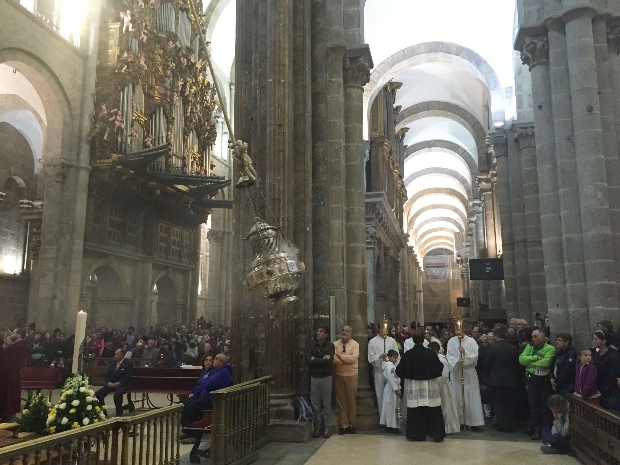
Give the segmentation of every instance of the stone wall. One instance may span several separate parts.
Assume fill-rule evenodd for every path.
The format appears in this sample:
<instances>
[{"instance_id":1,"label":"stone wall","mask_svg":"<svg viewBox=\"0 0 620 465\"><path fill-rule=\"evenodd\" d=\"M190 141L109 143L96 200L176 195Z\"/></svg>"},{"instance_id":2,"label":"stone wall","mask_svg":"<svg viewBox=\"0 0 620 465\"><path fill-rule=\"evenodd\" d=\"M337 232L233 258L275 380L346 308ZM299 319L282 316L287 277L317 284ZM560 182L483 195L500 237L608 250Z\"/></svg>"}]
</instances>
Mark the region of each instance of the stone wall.
<instances>
[{"instance_id":1,"label":"stone wall","mask_svg":"<svg viewBox=\"0 0 620 465\"><path fill-rule=\"evenodd\" d=\"M30 279L26 276L0 275L0 326L13 326L18 322L21 317L26 318L28 310L28 292Z\"/></svg>"}]
</instances>

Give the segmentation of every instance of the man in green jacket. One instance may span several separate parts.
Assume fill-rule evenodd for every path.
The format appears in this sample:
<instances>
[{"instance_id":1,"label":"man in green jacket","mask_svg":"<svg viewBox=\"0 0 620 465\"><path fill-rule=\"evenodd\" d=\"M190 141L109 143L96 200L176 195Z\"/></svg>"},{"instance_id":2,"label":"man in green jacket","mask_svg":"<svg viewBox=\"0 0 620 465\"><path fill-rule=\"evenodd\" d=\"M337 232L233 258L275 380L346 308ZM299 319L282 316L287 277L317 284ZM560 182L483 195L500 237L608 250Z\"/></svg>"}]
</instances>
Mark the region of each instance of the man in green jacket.
<instances>
[{"instance_id":1,"label":"man in green jacket","mask_svg":"<svg viewBox=\"0 0 620 465\"><path fill-rule=\"evenodd\" d=\"M551 393L551 387L548 375L550 373L555 351L554 347L546 342L546 338L542 332L535 329L532 333L532 342L526 346L523 352L519 357L519 363L525 367L527 379L527 384L528 400L530 411L530 419L531 425L529 431L531 440L540 440L541 436L541 429L543 425L550 424L552 420L550 411L547 407L547 400Z\"/></svg>"}]
</instances>

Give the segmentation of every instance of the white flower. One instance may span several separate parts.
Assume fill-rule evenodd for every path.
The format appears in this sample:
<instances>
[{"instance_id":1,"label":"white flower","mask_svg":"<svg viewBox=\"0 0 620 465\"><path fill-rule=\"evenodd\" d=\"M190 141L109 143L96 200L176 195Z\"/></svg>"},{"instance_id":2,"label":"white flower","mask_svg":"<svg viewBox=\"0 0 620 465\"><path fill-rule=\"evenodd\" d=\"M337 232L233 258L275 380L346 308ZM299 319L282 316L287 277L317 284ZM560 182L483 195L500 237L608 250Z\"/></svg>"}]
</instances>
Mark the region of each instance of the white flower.
<instances>
[{"instance_id":1,"label":"white flower","mask_svg":"<svg viewBox=\"0 0 620 465\"><path fill-rule=\"evenodd\" d=\"M46 425L48 426L52 423L53 423L56 417L54 416L49 416L46 421Z\"/></svg>"},{"instance_id":2,"label":"white flower","mask_svg":"<svg viewBox=\"0 0 620 465\"><path fill-rule=\"evenodd\" d=\"M75 392L74 391L70 389L70 390L65 391L66 395L71 395Z\"/></svg>"},{"instance_id":3,"label":"white flower","mask_svg":"<svg viewBox=\"0 0 620 465\"><path fill-rule=\"evenodd\" d=\"M90 396L86 396L85 400L88 404L89 403L93 401L93 398Z\"/></svg>"},{"instance_id":4,"label":"white flower","mask_svg":"<svg viewBox=\"0 0 620 465\"><path fill-rule=\"evenodd\" d=\"M64 403L61 403L58 407L59 409L63 409L64 410L66 408L67 404L63 402Z\"/></svg>"},{"instance_id":5,"label":"white flower","mask_svg":"<svg viewBox=\"0 0 620 465\"><path fill-rule=\"evenodd\" d=\"M91 409L92 411L92 405L88 405L86 408L86 410L90 411Z\"/></svg>"},{"instance_id":6,"label":"white flower","mask_svg":"<svg viewBox=\"0 0 620 465\"><path fill-rule=\"evenodd\" d=\"M90 419L87 417L86 416L83 420L83 425L88 425L90 423Z\"/></svg>"},{"instance_id":7,"label":"white flower","mask_svg":"<svg viewBox=\"0 0 620 465\"><path fill-rule=\"evenodd\" d=\"M29 410L28 409L24 409L22 412L22 414L28 414L29 412Z\"/></svg>"},{"instance_id":8,"label":"white flower","mask_svg":"<svg viewBox=\"0 0 620 465\"><path fill-rule=\"evenodd\" d=\"M94 390L89 390L88 393L90 396L94 396L95 394Z\"/></svg>"},{"instance_id":9,"label":"white flower","mask_svg":"<svg viewBox=\"0 0 620 465\"><path fill-rule=\"evenodd\" d=\"M105 415L103 413L99 413L99 418L103 420L104 418L105 420Z\"/></svg>"},{"instance_id":10,"label":"white flower","mask_svg":"<svg viewBox=\"0 0 620 465\"><path fill-rule=\"evenodd\" d=\"M67 417L63 417L61 421L61 425L64 425L68 423L68 421Z\"/></svg>"},{"instance_id":11,"label":"white flower","mask_svg":"<svg viewBox=\"0 0 620 465\"><path fill-rule=\"evenodd\" d=\"M77 400L72 401L71 404L72 406L76 407L80 405L80 401L76 399Z\"/></svg>"},{"instance_id":12,"label":"white flower","mask_svg":"<svg viewBox=\"0 0 620 465\"><path fill-rule=\"evenodd\" d=\"M86 392L86 388L84 387L80 387L79 391L82 393Z\"/></svg>"},{"instance_id":13,"label":"white flower","mask_svg":"<svg viewBox=\"0 0 620 465\"><path fill-rule=\"evenodd\" d=\"M51 402L47 402L46 405L48 408L52 406Z\"/></svg>"}]
</instances>

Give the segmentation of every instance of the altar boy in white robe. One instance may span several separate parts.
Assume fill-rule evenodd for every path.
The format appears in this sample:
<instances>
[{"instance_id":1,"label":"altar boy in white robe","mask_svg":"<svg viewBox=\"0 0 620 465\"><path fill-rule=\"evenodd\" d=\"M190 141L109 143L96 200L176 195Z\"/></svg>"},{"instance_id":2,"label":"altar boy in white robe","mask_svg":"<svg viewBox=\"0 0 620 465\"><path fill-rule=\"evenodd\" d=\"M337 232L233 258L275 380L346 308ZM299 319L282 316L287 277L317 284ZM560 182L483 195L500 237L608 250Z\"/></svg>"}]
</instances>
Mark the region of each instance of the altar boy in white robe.
<instances>
[{"instance_id":1,"label":"altar boy in white robe","mask_svg":"<svg viewBox=\"0 0 620 465\"><path fill-rule=\"evenodd\" d=\"M387 361L382 362L385 384L380 412L380 425L385 425L388 433L401 434L399 427L399 423L396 412L396 408L399 401L400 393L400 378L395 374L396 364L400 354L394 350L387 351Z\"/></svg>"},{"instance_id":2,"label":"altar boy in white robe","mask_svg":"<svg viewBox=\"0 0 620 465\"><path fill-rule=\"evenodd\" d=\"M484 418L479 386L478 376L475 369L478 357L478 345L474 339L468 336L464 335L460 345L458 336L453 337L448 341L447 348L447 360L451 368L451 375L450 380L451 386L457 407L457 411L459 418L459 424L471 427L471 431L483 431ZM463 419L462 386L461 377L462 373L464 380L465 408L465 419Z\"/></svg>"},{"instance_id":3,"label":"altar boy in white robe","mask_svg":"<svg viewBox=\"0 0 620 465\"><path fill-rule=\"evenodd\" d=\"M444 420L446 434L456 433L460 431L459 420L456 405L449 380L450 380L450 366L445 356L440 353L441 346L438 342L430 341L428 348L434 351L438 354L439 360L442 362L443 366L442 376L438 380L440 391L442 413Z\"/></svg>"},{"instance_id":4,"label":"altar boy in white robe","mask_svg":"<svg viewBox=\"0 0 620 465\"><path fill-rule=\"evenodd\" d=\"M375 391L378 409L381 409L384 387L384 383L382 362L387 361L387 352L390 350L394 350L398 352L398 345L395 339L389 336L384 339L374 327L373 332L375 335L368 343L368 361L373 367L373 372Z\"/></svg>"}]
</instances>

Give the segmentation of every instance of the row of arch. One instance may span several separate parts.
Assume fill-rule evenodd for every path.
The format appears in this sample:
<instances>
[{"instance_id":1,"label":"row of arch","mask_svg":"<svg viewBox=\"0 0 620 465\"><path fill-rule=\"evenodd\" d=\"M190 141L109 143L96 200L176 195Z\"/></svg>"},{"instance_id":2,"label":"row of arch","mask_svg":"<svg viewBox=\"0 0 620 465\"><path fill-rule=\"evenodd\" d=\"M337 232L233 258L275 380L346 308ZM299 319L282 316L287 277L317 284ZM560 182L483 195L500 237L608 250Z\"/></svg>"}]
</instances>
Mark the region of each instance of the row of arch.
<instances>
[{"instance_id":1,"label":"row of arch","mask_svg":"<svg viewBox=\"0 0 620 465\"><path fill-rule=\"evenodd\" d=\"M430 42L411 46L395 53L374 69L365 90L364 104L367 118L374 99L381 88L391 81L403 83L394 99L398 112L395 122L397 132L407 127L404 140L405 154L403 179L407 190L407 200L404 206L404 228L420 259L434 249L447 249L454 253L466 237L472 200L479 196L476 180L477 173L488 170L486 134L493 124L504 122L504 93L497 75L489 64L478 53L457 44L444 42Z\"/></svg>"}]
</instances>

